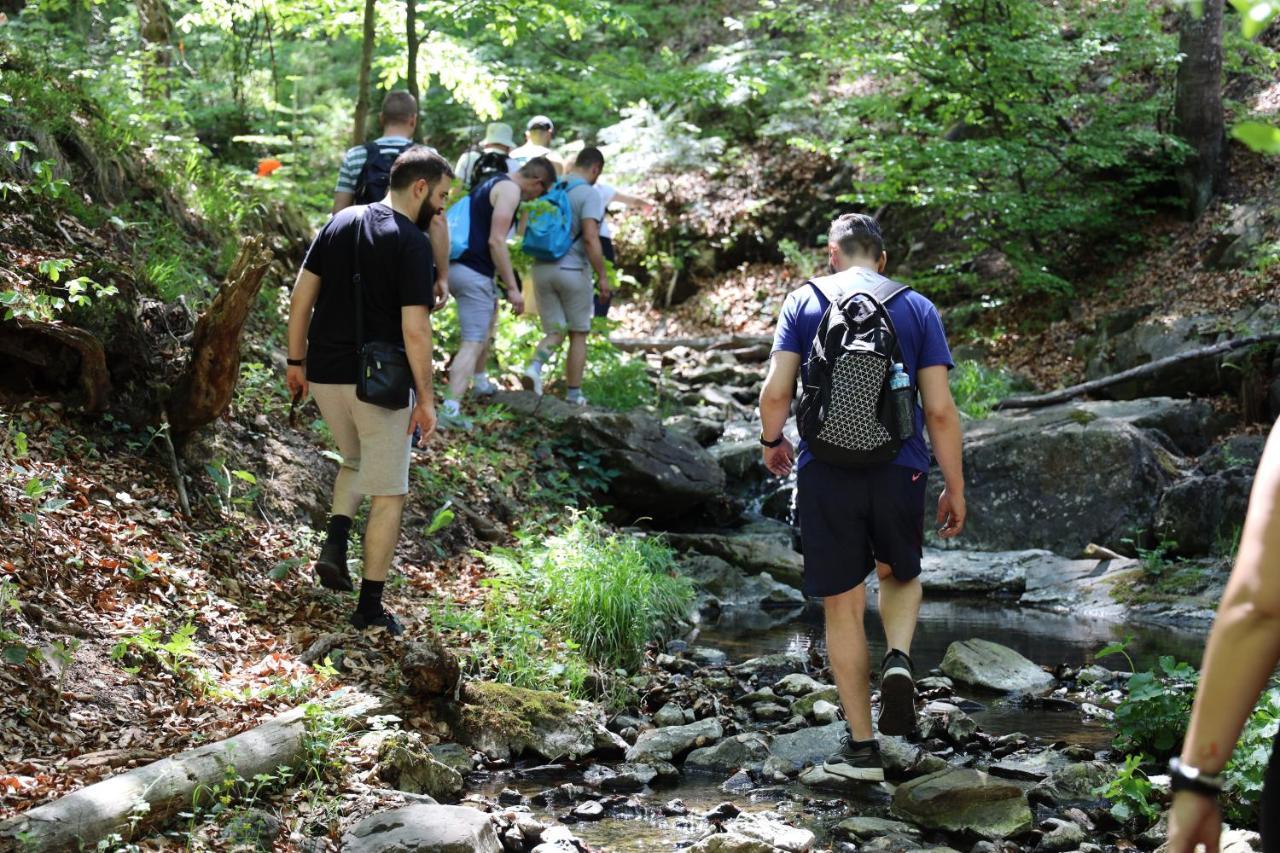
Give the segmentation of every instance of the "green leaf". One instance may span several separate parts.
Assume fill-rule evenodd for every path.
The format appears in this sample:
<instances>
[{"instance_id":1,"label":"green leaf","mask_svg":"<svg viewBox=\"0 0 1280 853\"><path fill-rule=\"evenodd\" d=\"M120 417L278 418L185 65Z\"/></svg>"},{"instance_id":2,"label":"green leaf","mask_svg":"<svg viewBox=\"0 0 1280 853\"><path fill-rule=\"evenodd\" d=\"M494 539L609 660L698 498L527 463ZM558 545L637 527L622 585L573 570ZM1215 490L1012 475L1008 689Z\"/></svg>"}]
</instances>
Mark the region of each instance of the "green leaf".
<instances>
[{"instance_id":1,"label":"green leaf","mask_svg":"<svg viewBox=\"0 0 1280 853\"><path fill-rule=\"evenodd\" d=\"M71 501L67 499L50 499L43 504L40 508L40 512L52 512L63 508L71 503Z\"/></svg>"},{"instance_id":2,"label":"green leaf","mask_svg":"<svg viewBox=\"0 0 1280 853\"><path fill-rule=\"evenodd\" d=\"M28 648L20 644L16 644L5 647L2 654L5 662L14 665L21 665L25 663L29 652Z\"/></svg>"},{"instance_id":3,"label":"green leaf","mask_svg":"<svg viewBox=\"0 0 1280 853\"><path fill-rule=\"evenodd\" d=\"M1280 153L1280 128L1259 122L1241 122L1232 127L1231 135L1251 149L1262 153L1275 155Z\"/></svg>"},{"instance_id":4,"label":"green leaf","mask_svg":"<svg viewBox=\"0 0 1280 853\"><path fill-rule=\"evenodd\" d=\"M291 558L279 562L272 567L268 573L268 577L273 580L284 580L293 569L305 562L302 558Z\"/></svg>"},{"instance_id":5,"label":"green leaf","mask_svg":"<svg viewBox=\"0 0 1280 853\"><path fill-rule=\"evenodd\" d=\"M1275 0L1231 0L1232 6L1241 14L1241 31L1245 38L1252 39L1261 33L1280 13L1280 3Z\"/></svg>"},{"instance_id":6,"label":"green leaf","mask_svg":"<svg viewBox=\"0 0 1280 853\"><path fill-rule=\"evenodd\" d=\"M256 477L250 472L243 470L235 470L231 472L233 476L241 480L250 484L256 484Z\"/></svg>"},{"instance_id":7,"label":"green leaf","mask_svg":"<svg viewBox=\"0 0 1280 853\"><path fill-rule=\"evenodd\" d=\"M455 513L446 504L437 511L433 517L431 522L426 531L427 536L433 535L454 521L455 517Z\"/></svg>"}]
</instances>

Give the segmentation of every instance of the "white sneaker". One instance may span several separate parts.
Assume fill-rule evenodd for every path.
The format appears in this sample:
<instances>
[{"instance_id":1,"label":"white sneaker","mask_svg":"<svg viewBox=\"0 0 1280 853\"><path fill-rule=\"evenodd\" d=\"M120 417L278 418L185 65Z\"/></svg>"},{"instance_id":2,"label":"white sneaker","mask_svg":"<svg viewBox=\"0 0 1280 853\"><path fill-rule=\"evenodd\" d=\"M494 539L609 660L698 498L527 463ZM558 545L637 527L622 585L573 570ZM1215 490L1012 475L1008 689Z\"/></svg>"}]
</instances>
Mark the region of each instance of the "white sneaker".
<instances>
[{"instance_id":1,"label":"white sneaker","mask_svg":"<svg viewBox=\"0 0 1280 853\"><path fill-rule=\"evenodd\" d=\"M536 396L541 396L543 392L543 380L541 371L531 364L524 371L521 375L520 380L523 388L533 392Z\"/></svg>"},{"instance_id":2,"label":"white sneaker","mask_svg":"<svg viewBox=\"0 0 1280 853\"><path fill-rule=\"evenodd\" d=\"M495 384L491 382L487 376L483 377L476 377L473 382L472 390L475 395L481 397L493 396L499 389Z\"/></svg>"},{"instance_id":3,"label":"white sneaker","mask_svg":"<svg viewBox=\"0 0 1280 853\"><path fill-rule=\"evenodd\" d=\"M566 397L566 402L571 405L581 407L585 407L589 405L587 398L583 395L580 394L575 397Z\"/></svg>"}]
</instances>

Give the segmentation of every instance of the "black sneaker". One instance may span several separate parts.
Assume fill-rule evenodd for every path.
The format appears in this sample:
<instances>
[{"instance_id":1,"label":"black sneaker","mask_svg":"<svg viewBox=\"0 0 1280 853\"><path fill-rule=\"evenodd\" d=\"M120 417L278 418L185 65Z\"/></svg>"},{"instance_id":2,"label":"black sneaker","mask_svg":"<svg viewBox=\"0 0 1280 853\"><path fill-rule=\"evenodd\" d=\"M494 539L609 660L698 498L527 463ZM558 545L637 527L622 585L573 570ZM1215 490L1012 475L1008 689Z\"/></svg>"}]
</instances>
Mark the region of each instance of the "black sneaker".
<instances>
[{"instance_id":1,"label":"black sneaker","mask_svg":"<svg viewBox=\"0 0 1280 853\"><path fill-rule=\"evenodd\" d=\"M909 734L916 726L915 697L912 661L908 655L896 649L890 649L884 659L882 666L880 714L877 721L878 729L881 734L896 736Z\"/></svg>"},{"instance_id":2,"label":"black sneaker","mask_svg":"<svg viewBox=\"0 0 1280 853\"><path fill-rule=\"evenodd\" d=\"M328 589L341 592L352 592L354 588L347 563L347 539L330 536L326 540L314 565L315 571L322 586Z\"/></svg>"},{"instance_id":3,"label":"black sneaker","mask_svg":"<svg viewBox=\"0 0 1280 853\"><path fill-rule=\"evenodd\" d=\"M349 620L352 625L360 630L366 630L370 628L383 628L392 636L401 636L405 631L403 624L392 614L384 610L378 614L370 616L359 611L352 612Z\"/></svg>"},{"instance_id":4,"label":"black sneaker","mask_svg":"<svg viewBox=\"0 0 1280 853\"><path fill-rule=\"evenodd\" d=\"M853 781L880 782L885 779L880 747L877 741L854 742L847 733L841 739L842 747L827 757L823 763L823 769L834 776Z\"/></svg>"}]
</instances>

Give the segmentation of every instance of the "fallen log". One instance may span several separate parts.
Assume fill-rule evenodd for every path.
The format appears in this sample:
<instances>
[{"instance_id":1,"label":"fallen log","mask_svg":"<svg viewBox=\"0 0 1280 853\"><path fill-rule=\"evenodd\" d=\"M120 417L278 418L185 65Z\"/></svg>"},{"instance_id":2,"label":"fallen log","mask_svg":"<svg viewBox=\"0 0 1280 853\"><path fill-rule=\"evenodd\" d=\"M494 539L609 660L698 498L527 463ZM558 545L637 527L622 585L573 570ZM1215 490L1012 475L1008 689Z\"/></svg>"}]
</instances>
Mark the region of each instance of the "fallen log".
<instances>
[{"instance_id":1,"label":"fallen log","mask_svg":"<svg viewBox=\"0 0 1280 853\"><path fill-rule=\"evenodd\" d=\"M1063 402L1119 383L1153 374L1168 367L1182 362L1219 355L1248 346L1280 339L1280 331L1230 340L1173 355L1109 376L1039 395L1026 395L1007 398L996 403L993 408L997 410L1024 408L1038 408Z\"/></svg>"},{"instance_id":2,"label":"fallen log","mask_svg":"<svg viewBox=\"0 0 1280 853\"><path fill-rule=\"evenodd\" d=\"M245 239L221 288L208 308L198 319L193 335L191 360L167 404L168 419L175 436L183 436L217 419L230 404L239 375L241 331L273 258L265 237L256 236Z\"/></svg>"},{"instance_id":3,"label":"fallen log","mask_svg":"<svg viewBox=\"0 0 1280 853\"><path fill-rule=\"evenodd\" d=\"M98 841L116 832L127 839L139 827L159 824L182 809L206 804L231 767L241 778L251 779L260 774L274 774L282 766L297 768L305 761L308 723L305 705L284 713L242 734L165 758L109 778L0 822L0 851L93 849ZM345 688L322 702L326 711L348 723L379 710L380 699Z\"/></svg>"},{"instance_id":4,"label":"fallen log","mask_svg":"<svg viewBox=\"0 0 1280 853\"><path fill-rule=\"evenodd\" d=\"M83 396L82 405L87 412L95 413L104 410L111 391L110 377L103 345L95 335L87 330L58 321L48 322L17 319L11 324L0 326L0 352L28 363L44 374L54 377L73 370ZM73 354L70 361L66 354Z\"/></svg>"},{"instance_id":5,"label":"fallen log","mask_svg":"<svg viewBox=\"0 0 1280 853\"><path fill-rule=\"evenodd\" d=\"M619 349L627 352L648 351L662 352L681 347L697 350L744 349L772 344L772 337L764 335L735 335L704 337L657 337L635 338L611 338L611 343Z\"/></svg>"}]
</instances>

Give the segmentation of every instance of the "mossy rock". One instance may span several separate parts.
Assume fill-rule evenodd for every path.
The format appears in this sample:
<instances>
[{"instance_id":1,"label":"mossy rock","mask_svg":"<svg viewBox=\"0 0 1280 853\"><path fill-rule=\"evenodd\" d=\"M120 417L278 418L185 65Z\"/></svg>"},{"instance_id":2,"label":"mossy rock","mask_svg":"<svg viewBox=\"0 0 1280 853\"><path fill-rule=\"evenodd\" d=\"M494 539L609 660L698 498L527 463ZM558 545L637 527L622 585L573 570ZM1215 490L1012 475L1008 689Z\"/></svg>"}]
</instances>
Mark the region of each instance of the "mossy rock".
<instances>
[{"instance_id":1,"label":"mossy rock","mask_svg":"<svg viewBox=\"0 0 1280 853\"><path fill-rule=\"evenodd\" d=\"M550 761L581 758L599 748L619 748L617 736L605 731L600 710L589 703L572 701L557 693L533 690L492 682L469 682L463 690L463 703L452 709L452 727L459 742L484 752L492 758L507 759L527 751L534 752Z\"/></svg>"}]
</instances>

